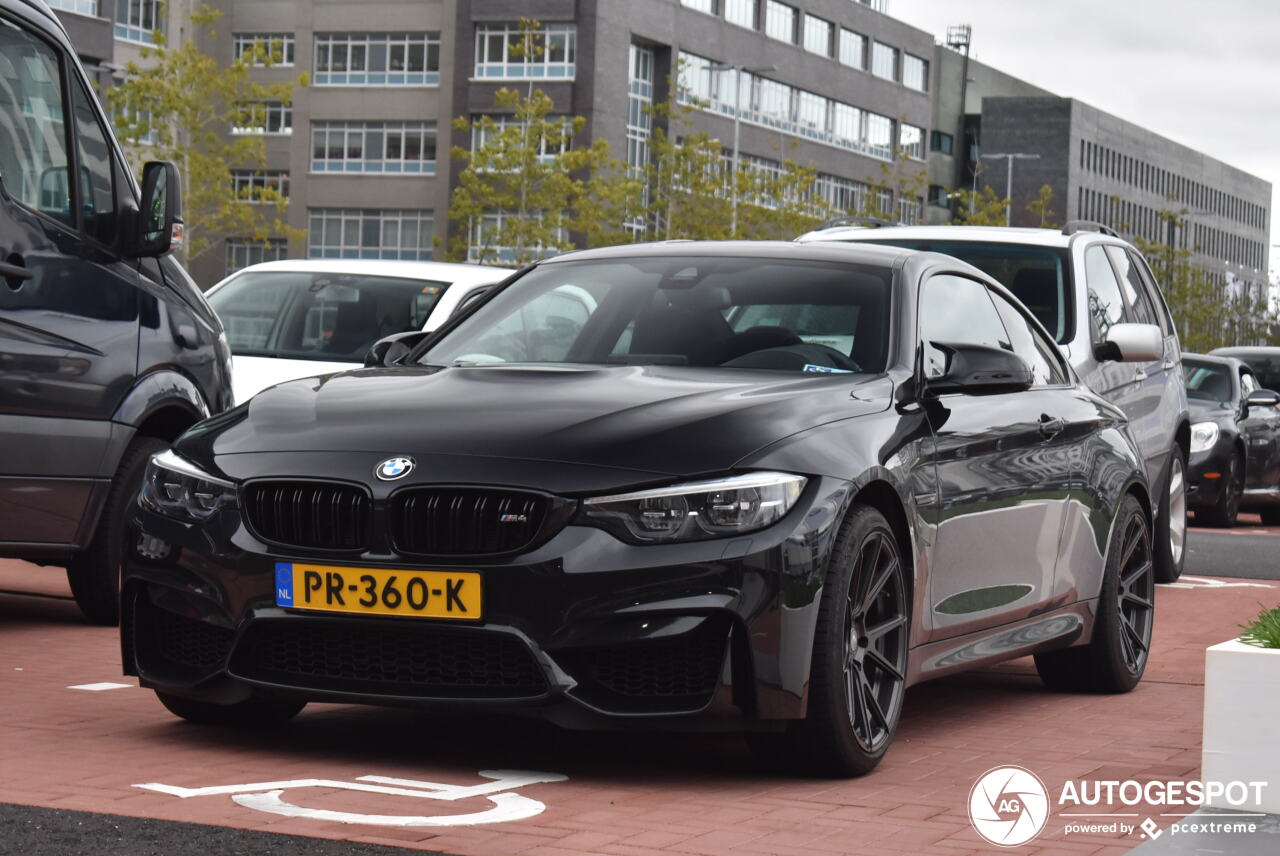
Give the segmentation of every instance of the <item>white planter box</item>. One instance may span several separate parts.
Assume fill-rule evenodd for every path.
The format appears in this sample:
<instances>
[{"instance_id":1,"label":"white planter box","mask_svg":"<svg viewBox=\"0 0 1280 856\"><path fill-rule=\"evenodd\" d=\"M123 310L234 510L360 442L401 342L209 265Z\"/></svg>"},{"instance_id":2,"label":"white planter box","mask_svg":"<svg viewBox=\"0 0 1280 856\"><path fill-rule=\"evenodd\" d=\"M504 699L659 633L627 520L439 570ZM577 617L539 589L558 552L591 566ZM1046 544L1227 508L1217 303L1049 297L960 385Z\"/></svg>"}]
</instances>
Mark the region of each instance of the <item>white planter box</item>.
<instances>
[{"instance_id":1,"label":"white planter box","mask_svg":"<svg viewBox=\"0 0 1280 856\"><path fill-rule=\"evenodd\" d=\"M1232 640L1207 648L1206 655L1201 779L1206 782L1268 782L1268 787L1262 789L1260 801L1231 806L1220 798L1209 802L1214 807L1280 814L1280 649L1266 649Z\"/></svg>"}]
</instances>

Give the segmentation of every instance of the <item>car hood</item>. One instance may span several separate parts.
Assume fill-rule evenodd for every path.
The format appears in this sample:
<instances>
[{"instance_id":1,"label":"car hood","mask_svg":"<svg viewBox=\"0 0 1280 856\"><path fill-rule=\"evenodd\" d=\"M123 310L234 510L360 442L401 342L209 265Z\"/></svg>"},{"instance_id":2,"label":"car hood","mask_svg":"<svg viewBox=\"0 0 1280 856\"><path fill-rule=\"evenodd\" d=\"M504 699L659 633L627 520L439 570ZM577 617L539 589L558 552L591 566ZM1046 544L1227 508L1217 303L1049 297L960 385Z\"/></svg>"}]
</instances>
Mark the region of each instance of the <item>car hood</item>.
<instances>
[{"instance_id":1,"label":"car hood","mask_svg":"<svg viewBox=\"0 0 1280 856\"><path fill-rule=\"evenodd\" d=\"M756 449L819 425L886 409L893 385L886 376L843 374L786 376L755 371L674 367L485 366L479 367L365 369L292 381L267 389L237 409L201 424L178 443L177 450L200 463L216 457L253 453L336 452L426 456L470 456L604 467L667 475L686 475L724 471ZM229 475L240 468L227 461L218 468Z\"/></svg>"},{"instance_id":2,"label":"car hood","mask_svg":"<svg viewBox=\"0 0 1280 856\"><path fill-rule=\"evenodd\" d=\"M1188 398L1188 408L1190 417L1195 421L1233 420L1235 413L1227 403L1219 401L1207 401Z\"/></svg>"},{"instance_id":3,"label":"car hood","mask_svg":"<svg viewBox=\"0 0 1280 856\"><path fill-rule=\"evenodd\" d=\"M236 402L246 402L266 387L294 379L358 368L360 363L345 361L322 361L250 355L235 355L233 369L233 389Z\"/></svg>"}]
</instances>

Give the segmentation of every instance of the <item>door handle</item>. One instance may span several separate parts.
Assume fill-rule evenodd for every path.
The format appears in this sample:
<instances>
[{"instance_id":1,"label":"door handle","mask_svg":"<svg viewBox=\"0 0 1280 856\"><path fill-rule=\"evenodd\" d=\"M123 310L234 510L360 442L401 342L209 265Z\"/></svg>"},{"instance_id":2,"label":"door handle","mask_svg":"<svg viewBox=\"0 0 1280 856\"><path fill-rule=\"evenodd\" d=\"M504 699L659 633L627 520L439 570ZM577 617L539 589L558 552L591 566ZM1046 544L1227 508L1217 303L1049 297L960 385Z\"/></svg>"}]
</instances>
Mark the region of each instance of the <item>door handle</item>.
<instances>
[{"instance_id":1,"label":"door handle","mask_svg":"<svg viewBox=\"0 0 1280 856\"><path fill-rule=\"evenodd\" d=\"M1138 368L1135 372L1133 378L1133 382L1140 382L1144 381L1149 377L1143 368Z\"/></svg>"},{"instance_id":2,"label":"door handle","mask_svg":"<svg viewBox=\"0 0 1280 856\"><path fill-rule=\"evenodd\" d=\"M19 264L15 264L8 261L0 261L0 277L5 279L24 280L33 277L33 272ZM21 258L11 255L10 259L17 258Z\"/></svg>"},{"instance_id":3,"label":"door handle","mask_svg":"<svg viewBox=\"0 0 1280 856\"><path fill-rule=\"evenodd\" d=\"M1046 414L1042 414L1039 421L1039 431L1042 437L1048 439L1053 437L1062 432L1066 426L1066 421L1059 417L1051 417Z\"/></svg>"}]
</instances>

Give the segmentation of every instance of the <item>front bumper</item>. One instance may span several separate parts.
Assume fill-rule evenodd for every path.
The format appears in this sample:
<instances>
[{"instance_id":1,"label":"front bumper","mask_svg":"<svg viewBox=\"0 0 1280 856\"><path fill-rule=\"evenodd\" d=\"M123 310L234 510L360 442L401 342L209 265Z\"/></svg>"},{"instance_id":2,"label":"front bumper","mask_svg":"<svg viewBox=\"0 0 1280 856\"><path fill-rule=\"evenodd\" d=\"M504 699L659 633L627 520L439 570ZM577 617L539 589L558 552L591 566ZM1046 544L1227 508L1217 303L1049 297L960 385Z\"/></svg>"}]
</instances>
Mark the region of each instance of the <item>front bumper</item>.
<instances>
[{"instance_id":1,"label":"front bumper","mask_svg":"<svg viewBox=\"0 0 1280 856\"><path fill-rule=\"evenodd\" d=\"M172 545L171 556L160 563L136 557L127 562L122 635L124 671L138 676L142 685L189 697L231 704L254 693L305 700L416 706L481 707L530 712L572 727L618 727L655 717L696 727L747 728L803 716L822 574L849 487L842 481L813 478L794 509L775 526L741 538L659 546L631 546L592 526L568 526L526 554L505 559L425 564L394 555L322 556L284 552L256 539L232 510L197 528L139 508L136 516L143 531ZM305 561L347 566L479 571L484 576L485 612L482 622L309 612L275 605L274 572L276 561Z\"/></svg>"},{"instance_id":2,"label":"front bumper","mask_svg":"<svg viewBox=\"0 0 1280 856\"><path fill-rule=\"evenodd\" d=\"M1228 475L1235 452L1232 440L1220 436L1213 447L1204 451L1191 454L1188 460L1187 476L1188 496L1188 505L1193 510L1215 507L1223 501L1229 480ZM1216 474L1211 477L1206 474Z\"/></svg>"}]
</instances>

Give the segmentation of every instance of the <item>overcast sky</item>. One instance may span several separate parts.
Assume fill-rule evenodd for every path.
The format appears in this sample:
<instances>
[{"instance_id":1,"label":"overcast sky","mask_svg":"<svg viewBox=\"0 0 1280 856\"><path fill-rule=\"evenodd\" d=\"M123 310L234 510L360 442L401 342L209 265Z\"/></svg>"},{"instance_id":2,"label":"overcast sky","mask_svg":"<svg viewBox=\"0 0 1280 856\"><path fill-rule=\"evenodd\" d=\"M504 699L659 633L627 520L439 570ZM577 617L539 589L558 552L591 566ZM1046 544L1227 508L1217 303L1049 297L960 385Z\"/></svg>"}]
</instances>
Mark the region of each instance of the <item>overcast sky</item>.
<instances>
[{"instance_id":1,"label":"overcast sky","mask_svg":"<svg viewBox=\"0 0 1280 856\"><path fill-rule=\"evenodd\" d=\"M1280 243L1280 38L1280 0L953 0L889 0L889 13L943 39L947 25L967 23L973 27L971 54L975 59L1061 95L1073 97L1258 176L1273 185L1271 244ZM1272 272L1280 270L1280 249L1272 247Z\"/></svg>"}]
</instances>

